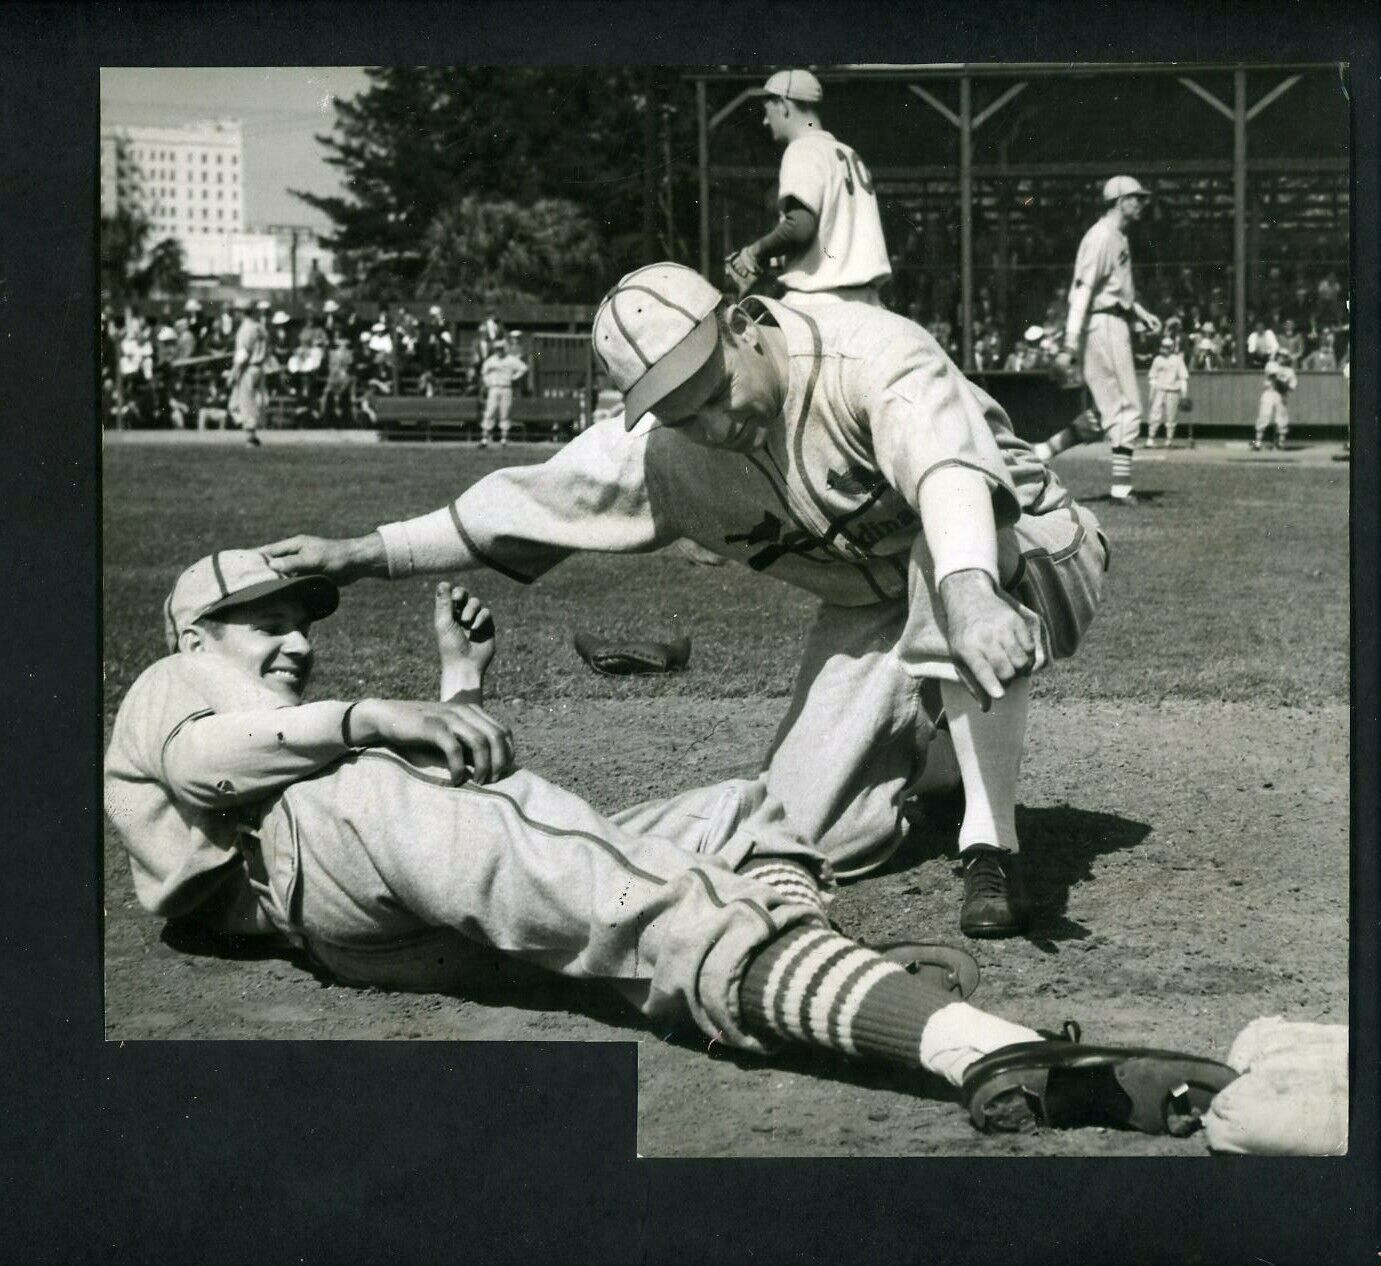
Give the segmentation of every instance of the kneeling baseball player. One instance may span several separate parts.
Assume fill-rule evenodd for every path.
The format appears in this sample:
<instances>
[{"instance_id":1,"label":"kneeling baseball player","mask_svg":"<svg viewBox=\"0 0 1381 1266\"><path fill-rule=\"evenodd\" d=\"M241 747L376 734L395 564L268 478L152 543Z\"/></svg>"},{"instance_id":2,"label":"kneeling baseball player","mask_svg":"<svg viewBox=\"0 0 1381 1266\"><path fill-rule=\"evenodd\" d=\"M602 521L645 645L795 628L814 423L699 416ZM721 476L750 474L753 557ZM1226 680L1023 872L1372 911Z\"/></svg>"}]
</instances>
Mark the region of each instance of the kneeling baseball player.
<instances>
[{"instance_id":1,"label":"kneeling baseball player","mask_svg":"<svg viewBox=\"0 0 1381 1266\"><path fill-rule=\"evenodd\" d=\"M836 933L826 919L813 850L770 855L728 853L746 784L721 784L719 813L684 814L675 800L606 819L576 797L515 766L511 734L483 708L483 679L494 652L492 620L477 600L444 582L436 590L435 625L441 657L441 702L381 699L302 702L312 670L311 624L336 610L339 591L324 575L281 578L253 551L223 551L184 570L164 605L170 654L143 672L120 705L106 762L105 808L130 855L137 895L149 910L167 916L191 915L222 932L280 935L342 981L398 988L462 988L480 953L500 951L576 979L605 978L649 1018L690 1015L707 1036L755 1052L790 1041L931 1071L959 1088L976 1126L1015 1129L1034 1117L1052 1125L1110 1124L1154 1132L1188 1132L1233 1071L1215 1062L1166 1051L1082 1046L1075 1040L1052 1040L958 1000L977 982L974 964L963 951L912 944L902 955L915 970Z\"/></svg>"}]
</instances>

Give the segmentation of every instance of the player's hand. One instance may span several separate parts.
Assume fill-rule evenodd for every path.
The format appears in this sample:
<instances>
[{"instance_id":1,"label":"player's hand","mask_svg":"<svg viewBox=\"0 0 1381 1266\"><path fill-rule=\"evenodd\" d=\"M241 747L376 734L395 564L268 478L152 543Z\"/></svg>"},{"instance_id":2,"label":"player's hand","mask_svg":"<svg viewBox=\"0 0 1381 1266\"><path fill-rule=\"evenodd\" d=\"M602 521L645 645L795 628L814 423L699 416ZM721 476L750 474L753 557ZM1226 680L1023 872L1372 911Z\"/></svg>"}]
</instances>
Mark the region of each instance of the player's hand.
<instances>
[{"instance_id":1,"label":"player's hand","mask_svg":"<svg viewBox=\"0 0 1381 1266\"><path fill-rule=\"evenodd\" d=\"M762 275L762 270L756 254L751 247L745 247L725 258L725 275L727 283L734 289L738 297L742 298Z\"/></svg>"},{"instance_id":2,"label":"player's hand","mask_svg":"<svg viewBox=\"0 0 1381 1266\"><path fill-rule=\"evenodd\" d=\"M442 699L450 699L463 692L479 693L497 647L493 620L488 608L461 586L441 581L435 588L433 620L440 660Z\"/></svg>"},{"instance_id":3,"label":"player's hand","mask_svg":"<svg viewBox=\"0 0 1381 1266\"><path fill-rule=\"evenodd\" d=\"M382 539L376 533L361 537L336 540L308 535L297 535L259 547L258 551L275 571L284 576L294 576L316 574L325 575L341 586L367 576L387 578L387 559Z\"/></svg>"},{"instance_id":4,"label":"player's hand","mask_svg":"<svg viewBox=\"0 0 1381 1266\"><path fill-rule=\"evenodd\" d=\"M1067 349L1063 349L1056 353L1051 363L1052 376L1056 382L1068 387L1075 387L1081 384L1082 378L1080 371L1073 354Z\"/></svg>"},{"instance_id":5,"label":"player's hand","mask_svg":"<svg viewBox=\"0 0 1381 1266\"><path fill-rule=\"evenodd\" d=\"M1163 325L1160 319L1153 313L1145 309L1141 309L1138 314L1149 335L1154 336L1161 333Z\"/></svg>"},{"instance_id":6,"label":"player's hand","mask_svg":"<svg viewBox=\"0 0 1381 1266\"><path fill-rule=\"evenodd\" d=\"M503 777L513 769L514 751L511 730L475 703L364 699L357 703L350 717L350 739L359 746L424 747L439 753L449 768L453 783L459 784L470 778L481 785Z\"/></svg>"},{"instance_id":7,"label":"player's hand","mask_svg":"<svg viewBox=\"0 0 1381 1266\"><path fill-rule=\"evenodd\" d=\"M1039 617L999 589L985 571L967 570L946 575L940 587L950 647L959 662L965 685L986 709L989 701L1004 696L1004 683L1039 670L1047 660Z\"/></svg>"}]
</instances>

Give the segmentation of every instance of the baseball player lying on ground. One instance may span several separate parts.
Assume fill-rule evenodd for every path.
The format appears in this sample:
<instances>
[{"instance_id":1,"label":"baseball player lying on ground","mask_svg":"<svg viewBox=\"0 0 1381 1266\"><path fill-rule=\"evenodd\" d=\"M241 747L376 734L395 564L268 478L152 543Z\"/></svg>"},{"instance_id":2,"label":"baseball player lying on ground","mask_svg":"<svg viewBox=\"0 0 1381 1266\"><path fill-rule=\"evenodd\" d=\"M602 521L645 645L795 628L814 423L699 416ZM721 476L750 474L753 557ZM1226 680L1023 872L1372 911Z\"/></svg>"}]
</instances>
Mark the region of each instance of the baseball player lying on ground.
<instances>
[{"instance_id":1,"label":"baseball player lying on ground","mask_svg":"<svg viewBox=\"0 0 1381 1266\"><path fill-rule=\"evenodd\" d=\"M742 827L753 839L808 839L845 879L881 867L902 840L902 802L922 786L942 710L966 795L960 844L965 876L960 928L967 936L1012 936L1027 916L1017 864L1015 806L1032 674L1048 660L1072 654L1098 607L1108 550L1096 523L1014 432L999 405L965 378L922 327L883 309L842 300L805 312L762 298L733 305L694 271L668 262L631 272L604 299L593 324L594 352L626 399L625 420L594 424L544 464L495 471L438 511L347 541L300 535L263 547L283 575L323 572L339 581L490 568L529 583L578 550L642 554L686 536L709 551L813 593L823 604L808 638L791 702L765 763L763 804Z\"/></svg>"},{"instance_id":2,"label":"baseball player lying on ground","mask_svg":"<svg viewBox=\"0 0 1381 1266\"><path fill-rule=\"evenodd\" d=\"M504 952L572 978L607 980L650 1019L690 1016L711 1039L756 1052L791 1041L930 1071L958 1087L979 1128L1018 1128L1035 1116L1049 1124L1113 1124L1153 1132L1188 1132L1234 1073L1216 1062L1162 1050L1084 1047L1075 1040L1044 1040L1036 1031L976 1009L941 986L973 963L963 951L911 945L918 973L831 930L815 883L803 883L810 852L733 851L742 783L718 788L722 811L690 818L670 805L646 805L612 819L514 763L511 734L483 709L483 679L495 649L490 613L464 591L441 583L434 599L442 700L302 701L312 670L311 623L334 612L338 591L326 577L279 578L255 552L225 550L183 571L164 606L171 653L143 672L120 705L106 762L105 809L129 853L138 899L155 914L194 916L222 932L278 934L343 981L385 987L462 989L485 953Z\"/></svg>"}]
</instances>

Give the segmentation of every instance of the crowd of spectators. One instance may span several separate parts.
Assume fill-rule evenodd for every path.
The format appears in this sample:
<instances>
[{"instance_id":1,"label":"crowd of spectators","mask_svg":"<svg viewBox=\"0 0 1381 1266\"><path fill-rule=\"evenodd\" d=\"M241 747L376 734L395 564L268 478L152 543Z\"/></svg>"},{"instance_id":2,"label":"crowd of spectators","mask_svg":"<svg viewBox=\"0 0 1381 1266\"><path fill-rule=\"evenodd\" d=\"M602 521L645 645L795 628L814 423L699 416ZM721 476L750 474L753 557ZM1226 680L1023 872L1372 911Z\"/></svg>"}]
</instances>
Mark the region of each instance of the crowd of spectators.
<instances>
[{"instance_id":1,"label":"crowd of spectators","mask_svg":"<svg viewBox=\"0 0 1381 1266\"><path fill-rule=\"evenodd\" d=\"M481 391L483 362L501 348L525 360L523 331L509 330L492 313L475 329L462 330L435 304L422 316L400 305L368 317L335 300L329 300L291 313L262 299L252 306L249 316L263 325L270 345L266 368L271 417L280 425L350 428L374 424L374 402L383 395L475 395ZM229 371L240 321L229 305L216 305L191 298L182 307L180 315L105 311L102 316L101 365L105 424L125 428L206 428L226 425Z\"/></svg>"}]
</instances>

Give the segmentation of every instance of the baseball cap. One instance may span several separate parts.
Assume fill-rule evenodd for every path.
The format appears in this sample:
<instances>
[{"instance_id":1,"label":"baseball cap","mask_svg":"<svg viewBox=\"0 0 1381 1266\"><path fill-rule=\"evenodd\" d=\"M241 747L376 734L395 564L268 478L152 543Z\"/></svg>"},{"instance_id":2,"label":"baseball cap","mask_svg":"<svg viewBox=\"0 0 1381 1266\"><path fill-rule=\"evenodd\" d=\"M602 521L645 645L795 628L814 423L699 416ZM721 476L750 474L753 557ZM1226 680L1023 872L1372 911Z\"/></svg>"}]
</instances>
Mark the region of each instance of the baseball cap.
<instances>
[{"instance_id":1,"label":"baseball cap","mask_svg":"<svg viewBox=\"0 0 1381 1266\"><path fill-rule=\"evenodd\" d=\"M279 310L274 312L270 322L275 325L284 325L289 323L290 319L289 315L285 311Z\"/></svg>"},{"instance_id":2,"label":"baseball cap","mask_svg":"<svg viewBox=\"0 0 1381 1266\"><path fill-rule=\"evenodd\" d=\"M1027 328L1024 334L1024 340L1031 342L1038 342L1045 337L1045 329L1040 325L1033 324Z\"/></svg>"},{"instance_id":3,"label":"baseball cap","mask_svg":"<svg viewBox=\"0 0 1381 1266\"><path fill-rule=\"evenodd\" d=\"M592 343L596 357L625 398L625 428L630 431L643 415L692 377L709 360L719 343L715 312L722 294L691 268L665 261L627 273L603 298L592 326Z\"/></svg>"},{"instance_id":4,"label":"baseball cap","mask_svg":"<svg viewBox=\"0 0 1381 1266\"><path fill-rule=\"evenodd\" d=\"M184 306L184 311L190 313L200 312L202 305L196 299L192 298L187 300Z\"/></svg>"},{"instance_id":5,"label":"baseball cap","mask_svg":"<svg viewBox=\"0 0 1381 1266\"><path fill-rule=\"evenodd\" d=\"M1145 188L1134 177L1126 176L1114 176L1107 181L1103 188L1103 201L1111 202L1125 196L1138 195L1148 198L1152 196L1150 191Z\"/></svg>"},{"instance_id":6,"label":"baseball cap","mask_svg":"<svg viewBox=\"0 0 1381 1266\"><path fill-rule=\"evenodd\" d=\"M340 306L334 299L327 299L322 306L323 313L334 313L338 311Z\"/></svg>"},{"instance_id":7,"label":"baseball cap","mask_svg":"<svg viewBox=\"0 0 1381 1266\"><path fill-rule=\"evenodd\" d=\"M271 309L271 305L268 300L261 299L255 304L256 310L263 312L267 312Z\"/></svg>"},{"instance_id":8,"label":"baseball cap","mask_svg":"<svg viewBox=\"0 0 1381 1266\"><path fill-rule=\"evenodd\" d=\"M1173 340L1168 337L1163 337L1160 342L1160 346L1161 350L1170 350L1173 348L1174 344Z\"/></svg>"},{"instance_id":9,"label":"baseball cap","mask_svg":"<svg viewBox=\"0 0 1381 1266\"><path fill-rule=\"evenodd\" d=\"M755 95L784 98L805 103L820 103L823 97L823 90L819 80L810 71L802 69L790 69L779 71L770 76L763 88L755 91Z\"/></svg>"},{"instance_id":10,"label":"baseball cap","mask_svg":"<svg viewBox=\"0 0 1381 1266\"><path fill-rule=\"evenodd\" d=\"M225 550L202 558L180 573L164 604L165 637L169 651L176 650L179 634L205 616L244 605L275 593L291 591L302 601L312 620L326 618L335 611L339 602L339 592L334 582L324 575L285 577L274 571L261 553L249 550Z\"/></svg>"},{"instance_id":11,"label":"baseball cap","mask_svg":"<svg viewBox=\"0 0 1381 1266\"><path fill-rule=\"evenodd\" d=\"M432 305L428 311L428 316L439 316L443 315L442 308L438 305Z\"/></svg>"}]
</instances>

